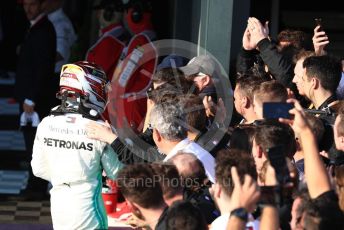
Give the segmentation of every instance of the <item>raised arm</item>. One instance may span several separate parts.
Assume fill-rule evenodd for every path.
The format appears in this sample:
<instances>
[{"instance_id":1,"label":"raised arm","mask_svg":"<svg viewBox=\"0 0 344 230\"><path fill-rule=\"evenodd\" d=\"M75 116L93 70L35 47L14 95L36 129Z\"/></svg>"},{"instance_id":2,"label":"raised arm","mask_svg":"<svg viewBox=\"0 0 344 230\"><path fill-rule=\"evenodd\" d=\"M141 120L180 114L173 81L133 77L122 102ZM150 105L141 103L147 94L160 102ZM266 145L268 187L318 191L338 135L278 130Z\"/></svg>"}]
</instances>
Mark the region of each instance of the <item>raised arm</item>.
<instances>
[{"instance_id":1,"label":"raised arm","mask_svg":"<svg viewBox=\"0 0 344 230\"><path fill-rule=\"evenodd\" d=\"M322 55L326 55L325 47L329 44L329 40L327 34L321 28L321 26L316 26L314 30L314 34L312 39L315 53L319 56Z\"/></svg>"},{"instance_id":2,"label":"raised arm","mask_svg":"<svg viewBox=\"0 0 344 230\"><path fill-rule=\"evenodd\" d=\"M305 175L310 197L313 199L326 192L331 190L330 180L324 165L321 159L318 149L316 140L314 135L305 117L305 113L299 102L293 99L290 99L286 102L294 103L294 109L290 110L290 114L294 115L294 120L279 119L280 121L292 125L294 132L298 134L302 148L304 152Z\"/></svg>"},{"instance_id":3,"label":"raised arm","mask_svg":"<svg viewBox=\"0 0 344 230\"><path fill-rule=\"evenodd\" d=\"M242 49L239 53L237 59L236 68L238 73L243 73L247 71L252 67L254 66L254 63L256 63L259 56L259 52L256 49L256 44L252 41L250 32L249 31L248 24L244 32L242 40Z\"/></svg>"},{"instance_id":4,"label":"raised arm","mask_svg":"<svg viewBox=\"0 0 344 230\"><path fill-rule=\"evenodd\" d=\"M260 193L256 182L253 178L246 174L242 185L239 177L236 167L232 167L231 170L232 179L234 184L234 188L232 193L231 200L234 209L231 212L229 220L227 226L227 230L234 230L245 229L246 224L248 215L249 212L253 211L260 196ZM246 219L242 217L246 211Z\"/></svg>"},{"instance_id":5,"label":"raised arm","mask_svg":"<svg viewBox=\"0 0 344 230\"><path fill-rule=\"evenodd\" d=\"M264 205L261 216L260 225L260 229L269 230L278 230L279 228L279 215L277 205L269 204L271 205ZM273 167L269 164L267 170L265 177L265 185L268 186L277 186L278 184L275 171Z\"/></svg>"},{"instance_id":6,"label":"raised arm","mask_svg":"<svg viewBox=\"0 0 344 230\"><path fill-rule=\"evenodd\" d=\"M248 19L249 27L249 31L251 35L251 39L253 43L255 43L260 53L260 56L268 68L273 77L288 88L292 87L292 79L294 75L293 71L293 67L291 57L284 55L278 51L276 44L272 42L269 38L268 30L266 25L264 25L257 19L253 17Z\"/></svg>"}]
</instances>

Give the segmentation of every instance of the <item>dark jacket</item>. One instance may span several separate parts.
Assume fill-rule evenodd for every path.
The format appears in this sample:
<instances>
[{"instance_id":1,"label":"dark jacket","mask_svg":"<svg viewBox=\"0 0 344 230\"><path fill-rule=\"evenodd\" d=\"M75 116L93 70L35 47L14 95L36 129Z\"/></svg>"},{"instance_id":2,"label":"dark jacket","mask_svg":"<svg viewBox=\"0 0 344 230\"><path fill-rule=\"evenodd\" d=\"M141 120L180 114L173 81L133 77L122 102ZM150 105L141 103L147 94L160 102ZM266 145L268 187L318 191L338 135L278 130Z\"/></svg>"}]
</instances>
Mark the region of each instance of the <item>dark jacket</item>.
<instances>
[{"instance_id":1,"label":"dark jacket","mask_svg":"<svg viewBox=\"0 0 344 230\"><path fill-rule=\"evenodd\" d=\"M164 154L159 153L154 142L151 129L147 128L145 132L139 134L135 137L127 138L129 137L123 138L118 138L114 140L111 146L117 154L119 159L123 164L146 163L157 162L161 162L165 158Z\"/></svg>"},{"instance_id":2,"label":"dark jacket","mask_svg":"<svg viewBox=\"0 0 344 230\"><path fill-rule=\"evenodd\" d=\"M267 65L270 73L274 78L286 87L296 89L294 83L291 82L294 76L294 66L292 61L293 55L296 51L294 48L285 48L282 52L278 50L276 44L268 39L266 38L260 41L257 45L259 51L255 50L249 51L242 49L238 56L237 61L237 72L244 73L256 64L262 69L265 63Z\"/></svg>"},{"instance_id":3,"label":"dark jacket","mask_svg":"<svg viewBox=\"0 0 344 230\"><path fill-rule=\"evenodd\" d=\"M37 111L41 118L49 114L50 109L54 106L54 101L56 93L54 91L53 82L56 53L56 34L53 26L46 16L44 16L30 28L22 45L21 45L18 59L16 76L15 91L15 96L21 107L24 100L27 99L34 101L35 105L35 111Z\"/></svg>"}]
</instances>

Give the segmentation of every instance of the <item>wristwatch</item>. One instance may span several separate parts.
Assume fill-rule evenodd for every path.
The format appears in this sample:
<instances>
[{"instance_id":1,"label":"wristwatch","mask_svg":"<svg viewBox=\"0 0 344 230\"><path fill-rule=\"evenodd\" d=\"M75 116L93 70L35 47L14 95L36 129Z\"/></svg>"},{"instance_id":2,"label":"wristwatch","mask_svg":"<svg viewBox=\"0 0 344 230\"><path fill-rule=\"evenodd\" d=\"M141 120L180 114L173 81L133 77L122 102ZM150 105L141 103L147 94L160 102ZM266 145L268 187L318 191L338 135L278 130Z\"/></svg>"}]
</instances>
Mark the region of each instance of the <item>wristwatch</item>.
<instances>
[{"instance_id":1,"label":"wristwatch","mask_svg":"<svg viewBox=\"0 0 344 230\"><path fill-rule=\"evenodd\" d=\"M239 218L245 222L247 222L248 218L248 212L243 208L238 208L233 210L232 210L230 214L230 216L235 216Z\"/></svg>"}]
</instances>

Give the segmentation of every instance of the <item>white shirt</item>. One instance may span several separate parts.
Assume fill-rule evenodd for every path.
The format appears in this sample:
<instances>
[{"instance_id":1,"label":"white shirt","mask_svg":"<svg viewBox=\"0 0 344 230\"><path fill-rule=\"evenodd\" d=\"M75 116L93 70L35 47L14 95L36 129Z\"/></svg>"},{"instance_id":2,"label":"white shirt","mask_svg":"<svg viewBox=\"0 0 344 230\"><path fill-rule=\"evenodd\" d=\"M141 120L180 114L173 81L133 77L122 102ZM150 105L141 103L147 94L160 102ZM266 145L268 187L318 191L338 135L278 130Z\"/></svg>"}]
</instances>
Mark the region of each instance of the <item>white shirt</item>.
<instances>
[{"instance_id":1,"label":"white shirt","mask_svg":"<svg viewBox=\"0 0 344 230\"><path fill-rule=\"evenodd\" d=\"M338 87L336 91L338 99L342 100L343 98L344 100L344 72L342 72L341 79L339 83Z\"/></svg>"},{"instance_id":2,"label":"white shirt","mask_svg":"<svg viewBox=\"0 0 344 230\"><path fill-rule=\"evenodd\" d=\"M57 62L55 66L55 73L59 73L61 69L62 65L66 64L69 60L71 48L72 44L73 45L77 38L72 24L70 20L65 14L62 9L62 8L59 9L49 14L48 15L49 20L51 21L55 29L56 33L56 47L57 51L63 58L63 60Z\"/></svg>"},{"instance_id":3,"label":"white shirt","mask_svg":"<svg viewBox=\"0 0 344 230\"><path fill-rule=\"evenodd\" d=\"M193 154L202 162L205 169L206 174L211 182L215 184L215 160L213 156L199 145L196 143L186 138L180 142L169 152L164 160L164 162L168 161L170 159L174 156L179 152L182 151L184 152Z\"/></svg>"},{"instance_id":4,"label":"white shirt","mask_svg":"<svg viewBox=\"0 0 344 230\"><path fill-rule=\"evenodd\" d=\"M30 19L30 23L31 27L35 25L38 21L44 17L45 15L46 14L42 13L38 15L35 19L31 20Z\"/></svg>"},{"instance_id":5,"label":"white shirt","mask_svg":"<svg viewBox=\"0 0 344 230\"><path fill-rule=\"evenodd\" d=\"M225 213L214 220L211 224L210 230L226 230L227 228L227 226L230 215L229 213ZM249 213L249 218L247 223L246 224L246 229L249 230L259 230L259 220L254 220L254 218Z\"/></svg>"}]
</instances>

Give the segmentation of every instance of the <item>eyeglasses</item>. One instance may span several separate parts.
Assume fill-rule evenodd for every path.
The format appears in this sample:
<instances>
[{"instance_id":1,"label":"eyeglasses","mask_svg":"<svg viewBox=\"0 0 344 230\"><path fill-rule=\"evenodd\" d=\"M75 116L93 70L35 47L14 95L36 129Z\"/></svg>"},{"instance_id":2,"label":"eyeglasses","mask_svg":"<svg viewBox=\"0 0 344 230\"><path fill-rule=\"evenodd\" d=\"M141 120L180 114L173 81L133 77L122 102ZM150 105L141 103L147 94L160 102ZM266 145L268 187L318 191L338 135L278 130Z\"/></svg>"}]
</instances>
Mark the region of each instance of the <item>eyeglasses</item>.
<instances>
[{"instance_id":1,"label":"eyeglasses","mask_svg":"<svg viewBox=\"0 0 344 230\"><path fill-rule=\"evenodd\" d=\"M151 99L152 95L152 93L154 89L155 88L151 87L147 90L146 95L148 99Z\"/></svg>"},{"instance_id":2,"label":"eyeglasses","mask_svg":"<svg viewBox=\"0 0 344 230\"><path fill-rule=\"evenodd\" d=\"M246 124L242 123L244 124L239 124L236 126L234 127L237 128L242 129L251 128L255 128L258 126L254 123Z\"/></svg>"}]
</instances>

